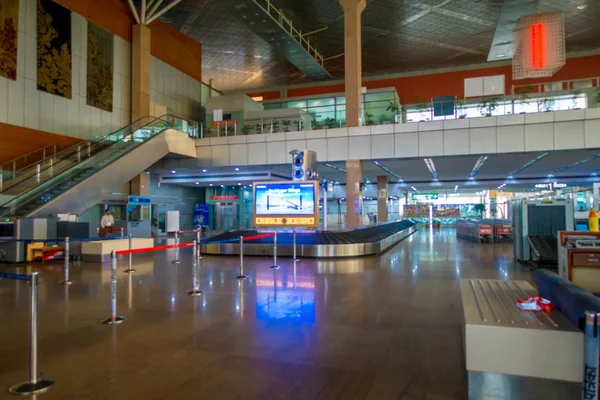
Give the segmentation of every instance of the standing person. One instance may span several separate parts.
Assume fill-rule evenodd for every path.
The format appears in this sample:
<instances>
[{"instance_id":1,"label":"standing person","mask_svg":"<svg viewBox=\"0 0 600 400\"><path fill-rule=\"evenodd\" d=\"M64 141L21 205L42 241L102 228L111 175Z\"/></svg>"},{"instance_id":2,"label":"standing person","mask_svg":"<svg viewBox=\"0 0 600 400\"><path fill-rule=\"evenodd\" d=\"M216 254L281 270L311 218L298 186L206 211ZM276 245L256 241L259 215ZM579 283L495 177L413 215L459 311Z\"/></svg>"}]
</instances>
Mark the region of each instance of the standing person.
<instances>
[{"instance_id":1,"label":"standing person","mask_svg":"<svg viewBox=\"0 0 600 400\"><path fill-rule=\"evenodd\" d=\"M111 211L108 209L106 209L105 212L101 220L101 228L112 228L114 225L114 218L112 215Z\"/></svg>"}]
</instances>

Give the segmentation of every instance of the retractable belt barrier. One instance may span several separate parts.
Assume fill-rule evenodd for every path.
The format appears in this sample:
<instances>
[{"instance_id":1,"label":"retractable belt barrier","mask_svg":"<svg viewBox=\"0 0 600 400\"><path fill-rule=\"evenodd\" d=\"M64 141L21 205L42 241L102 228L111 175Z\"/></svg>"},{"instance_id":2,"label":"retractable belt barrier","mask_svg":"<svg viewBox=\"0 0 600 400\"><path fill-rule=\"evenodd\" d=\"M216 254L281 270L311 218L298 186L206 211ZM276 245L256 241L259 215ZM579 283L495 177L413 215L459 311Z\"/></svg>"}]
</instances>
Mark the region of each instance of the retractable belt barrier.
<instances>
[{"instance_id":1,"label":"retractable belt barrier","mask_svg":"<svg viewBox=\"0 0 600 400\"><path fill-rule=\"evenodd\" d=\"M58 239L8 239L0 240L0 243L4 243L21 242L25 243L38 242L53 243L64 242L66 238L60 238ZM84 238L69 238L70 242L80 242L101 241L116 240L121 239L125 239L129 236L115 236L113 237L106 237Z\"/></svg>"}]
</instances>

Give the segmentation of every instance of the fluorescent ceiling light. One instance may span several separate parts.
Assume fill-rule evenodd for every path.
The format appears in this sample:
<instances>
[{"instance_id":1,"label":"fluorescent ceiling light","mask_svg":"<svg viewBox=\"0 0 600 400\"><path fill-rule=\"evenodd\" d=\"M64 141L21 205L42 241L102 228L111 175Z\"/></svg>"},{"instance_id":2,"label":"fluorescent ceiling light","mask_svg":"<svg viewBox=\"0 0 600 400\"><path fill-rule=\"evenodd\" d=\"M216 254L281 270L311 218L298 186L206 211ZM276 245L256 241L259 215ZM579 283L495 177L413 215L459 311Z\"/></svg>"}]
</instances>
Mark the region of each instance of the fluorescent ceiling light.
<instances>
[{"instance_id":1,"label":"fluorescent ceiling light","mask_svg":"<svg viewBox=\"0 0 600 400\"><path fill-rule=\"evenodd\" d=\"M509 175L509 178L513 177L513 176L532 165L533 164L542 159L550 154L550 152L543 152L541 154L529 161L525 164L516 170L511 172Z\"/></svg>"},{"instance_id":2,"label":"fluorescent ceiling light","mask_svg":"<svg viewBox=\"0 0 600 400\"><path fill-rule=\"evenodd\" d=\"M375 165L376 165L392 176L396 178L399 181L403 181L403 178L397 174L395 173L386 166L382 164L378 161L373 161Z\"/></svg>"},{"instance_id":3,"label":"fluorescent ceiling light","mask_svg":"<svg viewBox=\"0 0 600 400\"><path fill-rule=\"evenodd\" d=\"M430 158L425 158L424 161L429 171L432 175L434 179L434 180L438 179L438 175L434 164L432 159Z\"/></svg>"},{"instance_id":4,"label":"fluorescent ceiling light","mask_svg":"<svg viewBox=\"0 0 600 400\"><path fill-rule=\"evenodd\" d=\"M470 177L475 177L475 176L488 158L488 156L482 156L480 157L479 157L472 170L470 174Z\"/></svg>"}]
</instances>

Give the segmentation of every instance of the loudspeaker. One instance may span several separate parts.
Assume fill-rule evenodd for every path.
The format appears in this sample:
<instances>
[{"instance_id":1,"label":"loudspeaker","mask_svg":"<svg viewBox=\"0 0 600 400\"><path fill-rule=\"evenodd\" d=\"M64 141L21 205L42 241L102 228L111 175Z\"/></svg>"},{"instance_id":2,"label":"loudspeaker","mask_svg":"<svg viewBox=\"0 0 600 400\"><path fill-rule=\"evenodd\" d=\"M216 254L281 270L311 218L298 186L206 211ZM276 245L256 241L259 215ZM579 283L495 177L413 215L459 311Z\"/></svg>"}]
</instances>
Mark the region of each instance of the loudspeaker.
<instances>
[{"instance_id":1,"label":"loudspeaker","mask_svg":"<svg viewBox=\"0 0 600 400\"><path fill-rule=\"evenodd\" d=\"M301 151L296 150L289 152L292 156L292 179L295 181L318 180L317 165L317 159L315 151L305 150Z\"/></svg>"}]
</instances>

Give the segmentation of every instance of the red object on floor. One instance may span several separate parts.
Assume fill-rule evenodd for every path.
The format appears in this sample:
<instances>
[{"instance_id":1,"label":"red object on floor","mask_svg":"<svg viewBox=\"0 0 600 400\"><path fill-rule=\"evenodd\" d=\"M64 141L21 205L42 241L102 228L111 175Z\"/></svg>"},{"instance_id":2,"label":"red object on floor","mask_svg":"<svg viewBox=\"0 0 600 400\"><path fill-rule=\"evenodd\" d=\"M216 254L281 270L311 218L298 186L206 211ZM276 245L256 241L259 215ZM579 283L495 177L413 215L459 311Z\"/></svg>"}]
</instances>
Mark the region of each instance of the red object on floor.
<instances>
[{"instance_id":1,"label":"red object on floor","mask_svg":"<svg viewBox=\"0 0 600 400\"><path fill-rule=\"evenodd\" d=\"M518 299L517 304L518 308L525 311L543 311L549 313L554 310L555 306L550 300L543 298L536 294L525 298Z\"/></svg>"}]
</instances>

